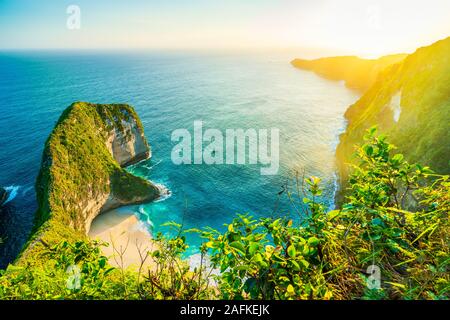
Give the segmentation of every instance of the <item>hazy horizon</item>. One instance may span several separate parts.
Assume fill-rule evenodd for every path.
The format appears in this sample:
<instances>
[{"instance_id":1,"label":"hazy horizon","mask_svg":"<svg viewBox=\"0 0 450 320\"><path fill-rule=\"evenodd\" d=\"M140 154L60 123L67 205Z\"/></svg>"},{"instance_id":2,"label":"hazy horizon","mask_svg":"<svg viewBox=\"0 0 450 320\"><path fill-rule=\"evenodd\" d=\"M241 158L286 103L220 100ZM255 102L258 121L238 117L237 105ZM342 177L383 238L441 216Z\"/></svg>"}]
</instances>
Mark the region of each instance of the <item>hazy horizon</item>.
<instances>
[{"instance_id":1,"label":"hazy horizon","mask_svg":"<svg viewBox=\"0 0 450 320\"><path fill-rule=\"evenodd\" d=\"M443 0L431 0L424 4L420 1L410 1L402 0L392 3L386 0L349 0L339 3L329 0L309 1L275 0L248 1L244 3L234 0L209 2L202 0L192 1L188 4L180 0L165 3L137 0L127 4L117 1L97 1L93 3L86 0L37 3L30 0L2 0L0 4L0 29L7 31L0 34L0 51L20 50L85 50L106 51L139 50L184 51L220 51L241 52L270 50L291 53L295 56L316 57L327 55L354 55L371 58L393 53L411 53L417 49L449 36L450 24L448 17L450 2ZM69 5L76 5L80 10L80 29L70 29L66 25L71 13L66 12Z\"/></svg>"}]
</instances>

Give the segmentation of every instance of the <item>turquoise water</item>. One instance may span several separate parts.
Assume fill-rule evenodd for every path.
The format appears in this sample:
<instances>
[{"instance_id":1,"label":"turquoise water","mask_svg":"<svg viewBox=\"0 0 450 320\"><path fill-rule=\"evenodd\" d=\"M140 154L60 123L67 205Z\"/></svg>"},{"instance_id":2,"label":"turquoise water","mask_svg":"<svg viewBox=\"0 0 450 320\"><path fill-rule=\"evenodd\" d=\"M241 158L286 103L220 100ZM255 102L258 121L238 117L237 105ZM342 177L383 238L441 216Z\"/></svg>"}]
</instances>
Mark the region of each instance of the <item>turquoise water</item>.
<instances>
[{"instance_id":1,"label":"turquoise water","mask_svg":"<svg viewBox=\"0 0 450 320\"><path fill-rule=\"evenodd\" d=\"M33 52L11 53L0 53L0 148L0 185L7 186L10 191L10 200L0 213L0 237L6 238L6 244L0 247L0 267L15 257L28 236L36 205L33 185L39 169L44 142L63 109L76 100L100 103L122 102L132 104L141 117L154 157L130 168L134 173L165 185L171 190L172 196L163 201L130 208L154 231L168 232L161 224L171 220L184 223L185 228L209 226L220 229L238 213L249 213L258 216L294 214L293 206L285 196L277 197L278 193L295 170L305 170L308 175L323 177L326 190L324 199L331 207L335 188L334 151L339 133L345 126L343 115L346 108L358 98L357 94L345 88L342 83L325 80L311 73L293 68L289 63L293 56L279 53L239 54L156 52L125 53L65 52ZM202 120L205 128L225 129L230 128L280 128L280 168L278 176L261 176L259 165L173 165L170 156L174 144L171 140L171 132L178 128L186 128L192 131L194 120ZM191 236L188 240L193 252L199 240Z\"/></svg>"}]
</instances>

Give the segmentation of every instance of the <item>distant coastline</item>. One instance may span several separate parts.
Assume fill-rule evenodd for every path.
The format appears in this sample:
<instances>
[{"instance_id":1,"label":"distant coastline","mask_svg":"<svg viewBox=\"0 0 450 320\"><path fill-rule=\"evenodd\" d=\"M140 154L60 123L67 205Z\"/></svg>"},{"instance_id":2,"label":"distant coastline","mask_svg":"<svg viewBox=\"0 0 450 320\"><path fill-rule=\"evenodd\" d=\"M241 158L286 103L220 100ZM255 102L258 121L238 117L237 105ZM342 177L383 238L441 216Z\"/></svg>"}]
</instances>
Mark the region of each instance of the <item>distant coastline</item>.
<instances>
[{"instance_id":1,"label":"distant coastline","mask_svg":"<svg viewBox=\"0 0 450 320\"><path fill-rule=\"evenodd\" d=\"M296 67L305 70L312 71L321 76L333 80L344 80L345 84L348 88L358 90L362 92L366 91L376 80L380 71L391 65L400 62L406 58L407 54L387 55L377 59L365 59L354 56L342 56L321 58L312 60L298 59L291 60L291 64Z\"/></svg>"}]
</instances>

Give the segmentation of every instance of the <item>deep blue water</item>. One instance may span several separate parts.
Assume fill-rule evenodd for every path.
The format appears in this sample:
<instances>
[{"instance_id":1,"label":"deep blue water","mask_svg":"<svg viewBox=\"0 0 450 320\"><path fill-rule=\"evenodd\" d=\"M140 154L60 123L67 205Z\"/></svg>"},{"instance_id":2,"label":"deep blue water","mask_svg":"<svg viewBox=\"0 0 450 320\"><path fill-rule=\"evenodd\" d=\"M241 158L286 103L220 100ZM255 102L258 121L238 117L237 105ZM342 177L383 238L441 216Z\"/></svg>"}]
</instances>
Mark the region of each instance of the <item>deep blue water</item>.
<instances>
[{"instance_id":1,"label":"deep blue water","mask_svg":"<svg viewBox=\"0 0 450 320\"><path fill-rule=\"evenodd\" d=\"M293 68L289 63L294 56L280 53L238 54L156 52L124 53L59 52L0 53L0 185L8 187L12 198L0 212L0 235L6 242L0 246L0 267L14 258L28 236L36 207L34 184L39 168L44 143L61 112L74 101L87 101L99 103L128 103L134 106L141 118L153 153L153 158L129 169L135 173L167 186L173 195L164 201L132 208L143 221L152 221L152 231L168 231L160 225L171 220L181 222L183 215L185 228L210 226L219 229L237 213L250 213L256 216L283 215L294 211L288 199L282 196L277 204L277 194L295 170L305 170L307 174L323 177L326 190L325 199L331 206L335 187L334 174L335 170L334 153L338 135L344 126L343 114L346 108L357 99L357 94L345 88L342 83L325 80L311 73ZM203 120L205 128L217 128L223 130L230 128L280 128L280 170L277 176L261 176L257 165L173 165L170 156L174 143L170 140L172 130L179 128L192 129L194 120ZM190 237L189 242L194 250L199 239Z\"/></svg>"}]
</instances>

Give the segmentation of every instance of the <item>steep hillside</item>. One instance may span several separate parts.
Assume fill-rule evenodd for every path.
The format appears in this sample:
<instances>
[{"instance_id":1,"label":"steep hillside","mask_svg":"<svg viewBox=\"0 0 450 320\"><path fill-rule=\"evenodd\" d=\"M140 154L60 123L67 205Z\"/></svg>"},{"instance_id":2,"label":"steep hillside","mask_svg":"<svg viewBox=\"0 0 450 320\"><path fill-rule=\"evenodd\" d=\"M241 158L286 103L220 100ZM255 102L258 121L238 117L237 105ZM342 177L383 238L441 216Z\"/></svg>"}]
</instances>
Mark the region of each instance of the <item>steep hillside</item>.
<instances>
[{"instance_id":1,"label":"steep hillside","mask_svg":"<svg viewBox=\"0 0 450 320\"><path fill-rule=\"evenodd\" d=\"M376 124L381 132L387 134L392 141L410 162L418 162L429 166L439 173L450 174L450 37L419 49L399 63L385 69L379 76L376 82L356 103L349 107L345 114L348 124L346 131L341 136L337 151L341 179L345 187L348 174L348 168L345 164L353 161L354 145L362 142L365 130Z\"/></svg>"},{"instance_id":2,"label":"steep hillside","mask_svg":"<svg viewBox=\"0 0 450 320\"><path fill-rule=\"evenodd\" d=\"M363 91L369 87L375 82L379 72L388 66L403 60L408 55L404 54L398 54L385 56L378 59L362 59L355 56L344 56L323 58L312 60L295 59L290 63L294 66L301 69L313 71L319 75L332 80L344 80L347 87Z\"/></svg>"},{"instance_id":3,"label":"steep hillside","mask_svg":"<svg viewBox=\"0 0 450 320\"><path fill-rule=\"evenodd\" d=\"M116 104L106 105L76 102L64 111L46 143L42 160L41 169L36 184L36 191L39 208L36 214L35 226L32 237L19 257L18 263L40 263L36 256L45 247L51 246L62 239L69 240L83 239L89 230L92 221L100 212L123 205L147 202L157 198L159 194L158 188L150 182L129 173L121 167L149 157L150 150L144 135L142 124L131 106Z\"/></svg>"}]
</instances>

